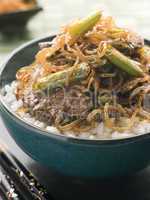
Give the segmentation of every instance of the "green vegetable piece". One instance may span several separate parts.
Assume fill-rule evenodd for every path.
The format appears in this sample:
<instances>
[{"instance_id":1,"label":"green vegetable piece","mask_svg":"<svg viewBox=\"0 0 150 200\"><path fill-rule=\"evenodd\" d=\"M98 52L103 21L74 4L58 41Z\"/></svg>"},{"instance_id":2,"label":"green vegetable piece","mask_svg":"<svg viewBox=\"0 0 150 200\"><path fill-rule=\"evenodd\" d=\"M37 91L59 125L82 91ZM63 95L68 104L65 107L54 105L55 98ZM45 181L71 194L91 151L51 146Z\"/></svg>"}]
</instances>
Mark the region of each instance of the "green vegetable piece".
<instances>
[{"instance_id":1,"label":"green vegetable piece","mask_svg":"<svg viewBox=\"0 0 150 200\"><path fill-rule=\"evenodd\" d=\"M36 90L41 90L48 89L49 91L50 92L57 88L62 88L66 86L67 81L68 79L69 84L76 82L79 82L85 79L89 76L90 72L90 67L85 63L81 63L81 64L75 67L68 68L68 69L51 74L45 77L40 78L37 82L33 84L33 89Z\"/></svg>"},{"instance_id":2,"label":"green vegetable piece","mask_svg":"<svg viewBox=\"0 0 150 200\"><path fill-rule=\"evenodd\" d=\"M101 16L102 15L100 11L98 11L92 15L89 16L83 19L79 20L79 21L74 23L68 27L68 31L69 33L73 38L77 38L81 36L94 27L95 24L100 20Z\"/></svg>"},{"instance_id":3,"label":"green vegetable piece","mask_svg":"<svg viewBox=\"0 0 150 200\"><path fill-rule=\"evenodd\" d=\"M139 77L144 75L144 73L142 69L141 69L139 65L136 61L132 60L114 48L110 46L109 45L107 52L106 51L106 56L108 60L119 68L131 75L134 76Z\"/></svg>"}]
</instances>

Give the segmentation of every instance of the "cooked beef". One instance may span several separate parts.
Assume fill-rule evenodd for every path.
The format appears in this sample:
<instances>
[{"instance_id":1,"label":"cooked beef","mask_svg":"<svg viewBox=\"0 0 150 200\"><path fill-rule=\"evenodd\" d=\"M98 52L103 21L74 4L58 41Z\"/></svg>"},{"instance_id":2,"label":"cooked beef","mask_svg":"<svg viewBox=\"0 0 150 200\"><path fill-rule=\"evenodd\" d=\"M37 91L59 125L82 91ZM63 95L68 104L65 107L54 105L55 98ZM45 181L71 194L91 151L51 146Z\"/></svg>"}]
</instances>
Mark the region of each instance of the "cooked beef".
<instances>
[{"instance_id":1,"label":"cooked beef","mask_svg":"<svg viewBox=\"0 0 150 200\"><path fill-rule=\"evenodd\" d=\"M74 86L68 89L62 90L58 90L54 93L50 95L48 95L44 93L31 93L28 95L24 97L24 106L29 108L29 113L37 119L46 123L50 125L54 124L59 121L60 122L64 123L70 121L74 119L85 119L87 116L92 107L92 98L91 98L85 94L82 90L82 88Z\"/></svg>"}]
</instances>

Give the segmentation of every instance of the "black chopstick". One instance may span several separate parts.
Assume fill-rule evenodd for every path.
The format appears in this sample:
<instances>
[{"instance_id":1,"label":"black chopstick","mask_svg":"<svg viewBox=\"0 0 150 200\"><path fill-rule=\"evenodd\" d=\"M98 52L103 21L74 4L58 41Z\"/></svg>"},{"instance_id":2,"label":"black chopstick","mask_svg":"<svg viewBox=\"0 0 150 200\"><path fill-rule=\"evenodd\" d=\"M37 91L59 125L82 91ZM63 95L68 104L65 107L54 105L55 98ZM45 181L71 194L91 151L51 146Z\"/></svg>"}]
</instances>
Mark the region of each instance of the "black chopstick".
<instances>
[{"instance_id":1,"label":"black chopstick","mask_svg":"<svg viewBox=\"0 0 150 200\"><path fill-rule=\"evenodd\" d=\"M7 199L15 200L19 200L19 196L16 192L13 184L7 175L3 173L3 170L0 166L0 190L2 194L5 198L5 199L9 200Z\"/></svg>"},{"instance_id":2,"label":"black chopstick","mask_svg":"<svg viewBox=\"0 0 150 200\"><path fill-rule=\"evenodd\" d=\"M48 199L49 200L53 199L52 197L47 194L45 189L41 186L35 178L24 166L18 159L7 150L5 148L1 148L4 149L0 151L0 163L8 174L9 174L10 178L15 182L14 184L20 195L20 193L23 188L23 193L22 195L24 199L29 199L32 195L32 199L46 200ZM27 198L26 195L29 195ZM15 177L12 177L13 176Z\"/></svg>"},{"instance_id":3,"label":"black chopstick","mask_svg":"<svg viewBox=\"0 0 150 200\"><path fill-rule=\"evenodd\" d=\"M6 193L4 192L2 186L0 184L0 196L2 200L8 200Z\"/></svg>"},{"instance_id":4,"label":"black chopstick","mask_svg":"<svg viewBox=\"0 0 150 200\"><path fill-rule=\"evenodd\" d=\"M39 196L41 200L50 199L51 199L53 198L48 196L50 195L48 195L45 188L43 188L36 179L24 166L16 157L9 152L10 155L13 159L17 166L21 173L22 172L23 172L22 177L26 182L27 180L27 183L30 183L31 190L32 190L34 194Z\"/></svg>"},{"instance_id":5,"label":"black chopstick","mask_svg":"<svg viewBox=\"0 0 150 200\"><path fill-rule=\"evenodd\" d=\"M6 160L3 155L4 154L0 153L0 163L2 170L3 168L4 173L8 175L13 182L15 187L17 191L22 197L25 200L30 200L30 199L32 200L33 198L32 194L28 191L28 189L24 186L20 180L19 176L16 173L16 172L11 164L12 163L8 161L10 160Z\"/></svg>"}]
</instances>

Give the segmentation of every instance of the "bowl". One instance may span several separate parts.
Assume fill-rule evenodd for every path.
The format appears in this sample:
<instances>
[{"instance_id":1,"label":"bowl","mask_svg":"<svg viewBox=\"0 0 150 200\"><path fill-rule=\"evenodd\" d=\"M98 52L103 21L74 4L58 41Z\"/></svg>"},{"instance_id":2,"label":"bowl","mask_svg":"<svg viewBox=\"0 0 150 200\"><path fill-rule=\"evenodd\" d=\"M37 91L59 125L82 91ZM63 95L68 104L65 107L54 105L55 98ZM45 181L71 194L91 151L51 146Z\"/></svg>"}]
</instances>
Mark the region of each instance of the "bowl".
<instances>
[{"instance_id":1,"label":"bowl","mask_svg":"<svg viewBox=\"0 0 150 200\"><path fill-rule=\"evenodd\" d=\"M30 64L34 59L34 57L39 48L38 43L50 40L55 36L47 37L29 42L13 52L3 66L0 73L0 106L1 116L9 132L18 145L32 158L44 165L64 175L68 176L90 178L107 178L132 174L148 166L150 162L150 133L133 137L121 139L99 140L82 139L74 138L47 132L34 126L28 124L11 111L2 99L2 93L1 89L7 84L11 83L15 78L16 71L22 66Z\"/></svg>"},{"instance_id":2,"label":"bowl","mask_svg":"<svg viewBox=\"0 0 150 200\"><path fill-rule=\"evenodd\" d=\"M5 28L10 28L10 30L13 26L14 27L18 28L18 26L21 27L25 26L29 20L30 19L35 15L41 11L42 11L42 7L41 7L37 5L33 6L35 7L25 10L20 10L12 12L1 14L0 15L0 27L1 27L0 29L3 30Z\"/></svg>"}]
</instances>

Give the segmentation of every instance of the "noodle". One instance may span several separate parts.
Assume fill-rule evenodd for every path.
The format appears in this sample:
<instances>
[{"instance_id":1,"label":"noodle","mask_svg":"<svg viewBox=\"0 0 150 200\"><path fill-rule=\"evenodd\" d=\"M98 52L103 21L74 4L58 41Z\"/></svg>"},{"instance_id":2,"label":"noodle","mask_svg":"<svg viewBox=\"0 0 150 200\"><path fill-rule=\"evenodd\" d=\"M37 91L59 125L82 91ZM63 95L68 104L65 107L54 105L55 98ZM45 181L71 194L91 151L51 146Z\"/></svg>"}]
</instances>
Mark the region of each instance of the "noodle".
<instances>
[{"instance_id":1,"label":"noodle","mask_svg":"<svg viewBox=\"0 0 150 200\"><path fill-rule=\"evenodd\" d=\"M17 73L16 77L19 83L17 96L23 99L25 107L29 109L32 114L38 116L42 116L44 111L46 116L49 114L53 116L51 124L56 126L61 132L68 131L73 131L77 134L83 131L87 131L96 126L98 123L103 122L106 126L112 130L121 131L131 129L134 124L137 120L150 120L150 112L144 108L144 99L150 92L150 78L149 74L150 58L150 49L144 45L144 40L137 34L128 30L117 27L112 17L102 17L96 23L85 32L84 21L78 21L70 24L63 28L62 32L52 41L50 47L45 47L37 53L34 64L20 69ZM29 89L34 99L38 99L38 103L31 107L29 101L29 97L25 91ZM80 34L74 37L69 31L74 25L78 27L81 23L81 30L77 29ZM45 106L42 110L36 110L41 103ZM49 81L55 80L53 84L46 85ZM55 98L56 108L51 104ZM41 97L41 93L45 93L45 97ZM39 73L35 72L39 67ZM49 123L49 117L45 123ZM54 85L61 86L55 88ZM62 96L63 88L65 92ZM62 79L58 80L60 76ZM33 80L34 75L36 78ZM82 33L84 29L84 34Z\"/></svg>"}]
</instances>

